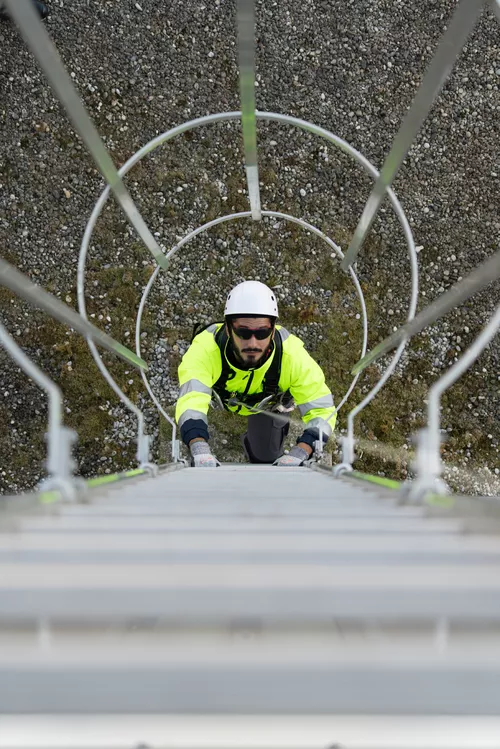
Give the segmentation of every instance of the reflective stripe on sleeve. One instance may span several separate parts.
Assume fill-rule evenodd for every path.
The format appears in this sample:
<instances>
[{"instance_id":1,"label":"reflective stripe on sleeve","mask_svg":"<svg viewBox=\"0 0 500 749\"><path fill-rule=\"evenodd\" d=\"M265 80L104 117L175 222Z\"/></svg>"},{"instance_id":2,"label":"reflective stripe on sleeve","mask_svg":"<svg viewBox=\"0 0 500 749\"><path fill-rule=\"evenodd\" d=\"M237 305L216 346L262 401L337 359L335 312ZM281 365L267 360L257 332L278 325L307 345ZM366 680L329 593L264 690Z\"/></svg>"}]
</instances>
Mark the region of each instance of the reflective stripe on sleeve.
<instances>
[{"instance_id":1,"label":"reflective stripe on sleeve","mask_svg":"<svg viewBox=\"0 0 500 749\"><path fill-rule=\"evenodd\" d=\"M178 420L178 424L179 428L187 421L190 419L197 420L202 420L206 424L208 424L208 420L206 415L202 412L197 410L189 409L181 414Z\"/></svg>"},{"instance_id":2,"label":"reflective stripe on sleeve","mask_svg":"<svg viewBox=\"0 0 500 749\"><path fill-rule=\"evenodd\" d=\"M181 386L179 392L179 398L193 391L205 394L211 395L212 389L197 379L190 379Z\"/></svg>"},{"instance_id":3,"label":"reflective stripe on sleeve","mask_svg":"<svg viewBox=\"0 0 500 749\"><path fill-rule=\"evenodd\" d=\"M299 411L302 417L309 411L314 409L327 408L334 406L333 398L331 394L326 395L312 401L301 404L298 405Z\"/></svg>"}]
</instances>

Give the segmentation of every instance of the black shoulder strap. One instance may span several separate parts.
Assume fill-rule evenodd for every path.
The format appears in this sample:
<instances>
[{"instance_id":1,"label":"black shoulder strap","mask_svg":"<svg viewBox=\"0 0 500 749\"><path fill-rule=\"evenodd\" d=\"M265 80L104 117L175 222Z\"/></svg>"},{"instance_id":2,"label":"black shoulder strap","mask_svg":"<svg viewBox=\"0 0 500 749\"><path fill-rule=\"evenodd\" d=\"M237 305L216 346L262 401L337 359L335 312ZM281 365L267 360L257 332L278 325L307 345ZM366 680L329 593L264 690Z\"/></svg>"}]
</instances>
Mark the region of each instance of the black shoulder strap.
<instances>
[{"instance_id":1,"label":"black shoulder strap","mask_svg":"<svg viewBox=\"0 0 500 749\"><path fill-rule=\"evenodd\" d=\"M202 332L214 324L218 324L213 322L205 324L200 322L197 322L193 327L192 335L191 338L190 343L192 343L195 337Z\"/></svg>"},{"instance_id":2,"label":"black shoulder strap","mask_svg":"<svg viewBox=\"0 0 500 749\"><path fill-rule=\"evenodd\" d=\"M222 366L221 373L216 383L212 387L224 401L224 395L226 391L226 381L234 374L229 364L225 355L225 351L228 340L228 337L225 324L223 324L215 336L215 341L219 348L221 355L221 362Z\"/></svg>"},{"instance_id":3,"label":"black shoulder strap","mask_svg":"<svg viewBox=\"0 0 500 749\"><path fill-rule=\"evenodd\" d=\"M283 347L282 342L282 338L279 330L276 330L274 338L275 351L273 359L270 366L265 375L263 385L263 391L265 396L278 393L279 389L279 383L281 371L282 357L282 351Z\"/></svg>"},{"instance_id":4,"label":"black shoulder strap","mask_svg":"<svg viewBox=\"0 0 500 749\"><path fill-rule=\"evenodd\" d=\"M281 371L283 343L279 330L276 330L274 339L275 351L271 364L264 377L262 398L279 393L279 383ZM221 352L221 361L222 367L221 374L216 383L212 386L223 400L228 391L226 386L227 382L234 376L234 372L230 366L225 355L225 351L228 340L228 336L226 330L226 325L222 326L215 336L215 340Z\"/></svg>"},{"instance_id":5,"label":"black shoulder strap","mask_svg":"<svg viewBox=\"0 0 500 749\"><path fill-rule=\"evenodd\" d=\"M223 324L217 332L215 336L215 340L222 354L224 352L228 339L227 331L226 330L226 326Z\"/></svg>"}]
</instances>

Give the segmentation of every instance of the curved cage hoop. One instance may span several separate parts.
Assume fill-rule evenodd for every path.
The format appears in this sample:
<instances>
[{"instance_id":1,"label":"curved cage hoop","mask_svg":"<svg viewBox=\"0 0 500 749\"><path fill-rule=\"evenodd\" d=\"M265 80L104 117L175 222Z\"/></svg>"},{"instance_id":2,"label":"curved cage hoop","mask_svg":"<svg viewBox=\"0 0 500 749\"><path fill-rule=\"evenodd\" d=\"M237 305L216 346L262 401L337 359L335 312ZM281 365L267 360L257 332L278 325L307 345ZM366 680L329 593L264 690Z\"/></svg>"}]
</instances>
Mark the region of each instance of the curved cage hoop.
<instances>
[{"instance_id":1,"label":"curved cage hoop","mask_svg":"<svg viewBox=\"0 0 500 749\"><path fill-rule=\"evenodd\" d=\"M243 218L252 218L252 211L247 211L219 217L199 227L188 234L173 247L167 255L167 260L171 259L181 248L198 235L220 224ZM277 218L292 222L313 233L329 245L341 260L344 256L341 249L326 235L313 225L303 220L284 213L272 211L262 211L262 217ZM349 272L353 281L360 303L363 322L363 336L362 351L366 351L368 336L368 322L364 295L354 270L350 267ZM144 291L139 308L136 323L136 351L140 353L140 332L142 316L148 296L160 270L159 265L153 272ZM347 391L337 407L337 412L344 405L356 384L359 375L356 375L351 382ZM146 374L142 372L142 378L155 404L163 411L152 391Z\"/></svg>"},{"instance_id":2,"label":"curved cage hoop","mask_svg":"<svg viewBox=\"0 0 500 749\"><path fill-rule=\"evenodd\" d=\"M323 138L351 157L366 170L375 181L379 176L378 170L359 152L344 140L327 130L301 119L282 114L256 111L255 115L258 120L272 121L293 126ZM199 127L215 123L241 119L241 112L237 111L209 115L186 122L159 135L136 152L119 170L120 177L125 176L133 166L158 147L181 134ZM413 319L416 310L418 293L418 270L417 255L411 230L403 210L393 190L388 186L387 195L405 236L410 260L411 276L411 294L407 320ZM108 185L101 194L88 221L80 249L77 282L77 291L79 311L86 319L86 309L84 291L86 259L92 235L98 218L110 194L110 188ZM357 407L350 412L349 419L351 425L353 419L372 399L380 390L394 370L401 357L406 341L398 349L386 370L377 384ZM330 243L336 253L340 249L319 230L300 219L283 214L263 211L262 215L278 216L300 224ZM143 381L156 406L172 426L175 435L175 422L163 409L151 390L147 377L142 373ZM242 215L251 215L251 211L243 214L233 214L228 217L220 217L209 225L215 225ZM183 244L210 226L206 225L193 231L182 240ZM167 255L167 259L181 246L179 242ZM355 377L350 389L340 405L344 403L356 382ZM95 360L101 356L96 352L92 351ZM107 382L112 379L108 371ZM159 265L153 275L157 275ZM150 285L146 287L149 293Z\"/></svg>"}]
</instances>

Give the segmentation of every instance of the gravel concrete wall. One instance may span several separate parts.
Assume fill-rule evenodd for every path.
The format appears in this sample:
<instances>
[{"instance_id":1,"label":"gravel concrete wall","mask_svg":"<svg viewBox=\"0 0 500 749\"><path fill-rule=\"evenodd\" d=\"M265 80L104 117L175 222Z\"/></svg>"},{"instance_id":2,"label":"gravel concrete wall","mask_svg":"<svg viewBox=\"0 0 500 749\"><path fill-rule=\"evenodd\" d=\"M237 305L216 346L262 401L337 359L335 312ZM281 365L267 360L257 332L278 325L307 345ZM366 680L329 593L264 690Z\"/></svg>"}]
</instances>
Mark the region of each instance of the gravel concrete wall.
<instances>
[{"instance_id":1,"label":"gravel concrete wall","mask_svg":"<svg viewBox=\"0 0 500 749\"><path fill-rule=\"evenodd\" d=\"M340 135L380 167L456 3L449 0L289 0L286 4L264 0L257 5L257 107L310 120ZM157 134L188 119L213 112L239 109L234 2L190 0L52 0L48 29L117 165ZM154 288L143 328L143 349L151 364L151 381L167 407L176 401L176 364L187 346L193 322L220 319L224 294L243 278L257 278L277 287L284 323L302 336L323 367L338 402L350 380L348 372L361 350L359 310L351 285L324 244L285 222L268 220L257 226L243 220L209 232L186 247ZM500 222L500 24L485 10L393 185L407 214L419 251L422 307L499 248ZM103 182L15 28L4 22L0 26L0 253L32 278L75 307L77 255L86 222ZM220 214L247 208L240 130L231 122L197 130L154 152L126 180L157 238L166 249L189 230ZM18 342L63 386L67 422L81 432L77 458L81 472L90 474L133 463L134 421L103 382L83 343L74 335L1 290L1 315ZM415 339L390 385L359 419L361 467L404 478L410 469L411 434L424 422L426 390L472 340L500 300L498 282ZM309 134L265 122L258 127L263 206L302 217L325 230L345 250L370 188L370 180L342 153ZM444 455L454 489L498 494L500 461L500 350L498 337L443 401L443 425L448 434ZM150 258L111 201L97 226L88 258L88 310L98 324L124 341L133 342L135 309L152 268ZM43 474L45 399L31 383L0 353L1 490L9 491L32 486ZM360 257L357 268L370 309L370 347L406 319L409 291L409 265L402 233L390 208L385 206ZM147 410L149 427L155 438L155 457L166 450L169 434L144 396L139 377L106 357L124 390ZM214 438L220 458L242 459L238 436L242 426L215 416ZM381 368L371 367L346 406L353 407L375 382ZM338 423L345 427L345 410Z\"/></svg>"}]
</instances>

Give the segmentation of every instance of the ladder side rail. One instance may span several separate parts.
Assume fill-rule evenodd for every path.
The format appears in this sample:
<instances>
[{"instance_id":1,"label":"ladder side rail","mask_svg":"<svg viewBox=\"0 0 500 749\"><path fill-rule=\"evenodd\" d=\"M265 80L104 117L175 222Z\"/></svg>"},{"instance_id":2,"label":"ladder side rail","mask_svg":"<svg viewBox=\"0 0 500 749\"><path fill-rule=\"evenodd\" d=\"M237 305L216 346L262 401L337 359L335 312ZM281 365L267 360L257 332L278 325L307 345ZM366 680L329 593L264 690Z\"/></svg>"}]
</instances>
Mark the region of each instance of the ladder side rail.
<instances>
[{"instance_id":1,"label":"ladder side rail","mask_svg":"<svg viewBox=\"0 0 500 749\"><path fill-rule=\"evenodd\" d=\"M74 462L71 456L71 449L76 439L76 435L73 431L63 426L62 413L63 398L61 390L29 357L15 341L7 331L5 327L0 323L0 343L10 356L21 368L46 394L48 398L48 404L47 455L46 466L49 478L45 482L45 489L59 489L65 497L74 499L75 491L73 480L73 474Z\"/></svg>"}]
</instances>

